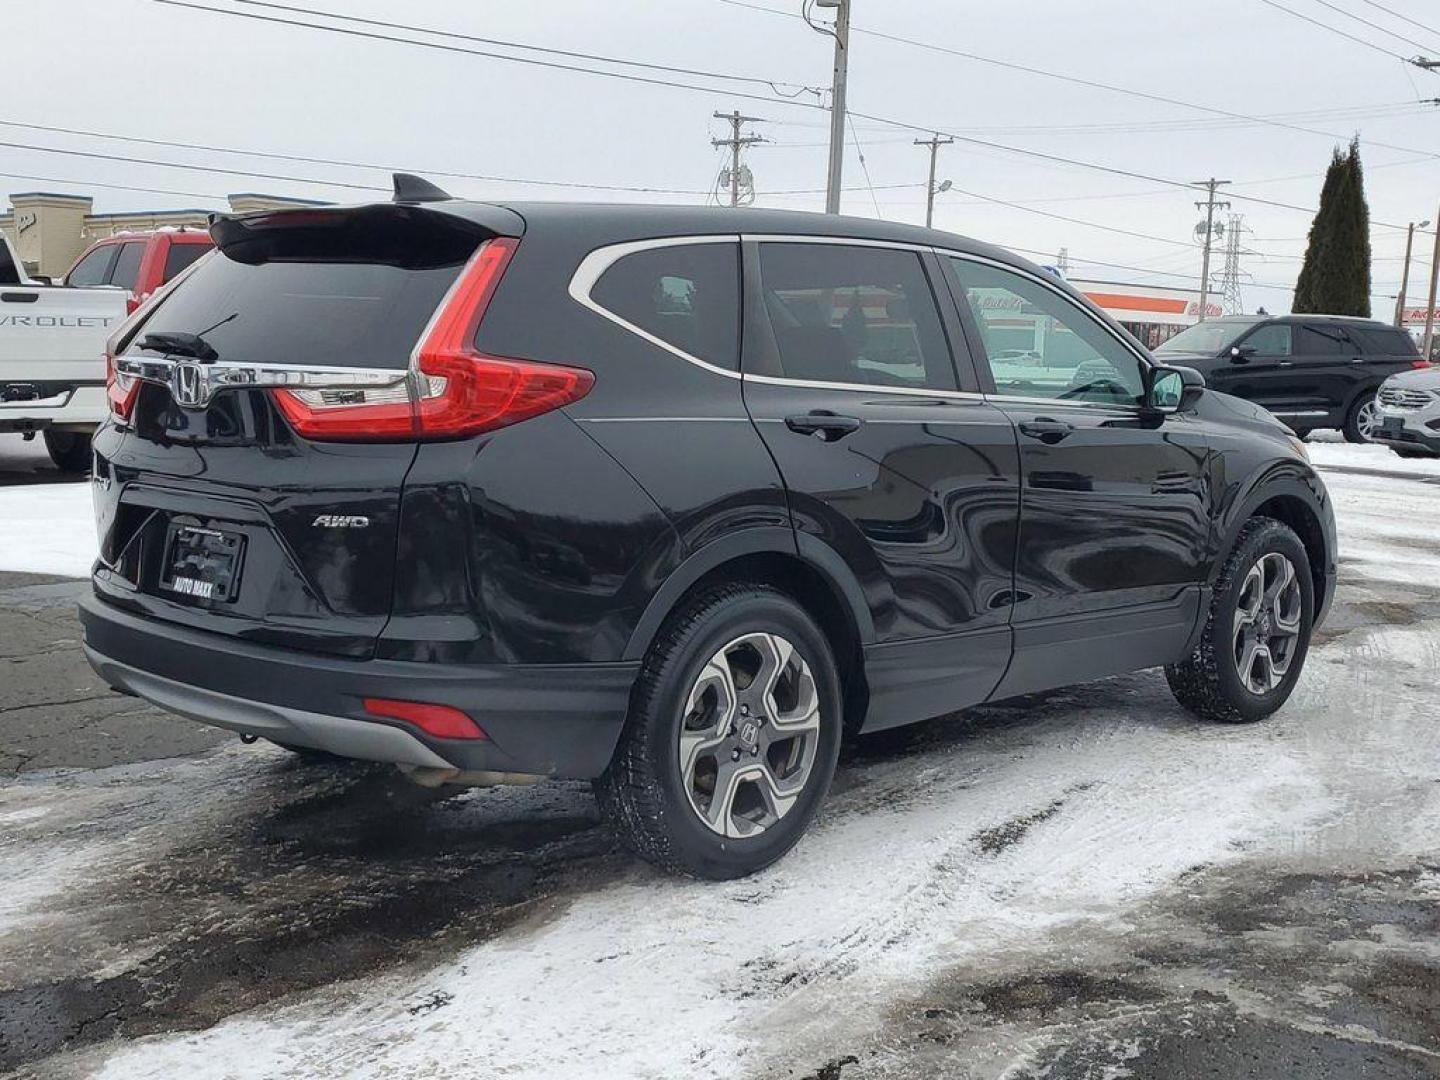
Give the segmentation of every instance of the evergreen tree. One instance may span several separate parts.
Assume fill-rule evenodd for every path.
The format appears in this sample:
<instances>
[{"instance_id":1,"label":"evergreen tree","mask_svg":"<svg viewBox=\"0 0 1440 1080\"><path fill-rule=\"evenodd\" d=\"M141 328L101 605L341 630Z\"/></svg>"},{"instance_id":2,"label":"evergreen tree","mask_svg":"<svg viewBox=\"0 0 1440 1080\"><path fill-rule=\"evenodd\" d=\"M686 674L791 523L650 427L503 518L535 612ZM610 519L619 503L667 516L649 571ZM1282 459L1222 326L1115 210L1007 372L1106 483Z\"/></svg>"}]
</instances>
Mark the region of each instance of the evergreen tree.
<instances>
[{"instance_id":1,"label":"evergreen tree","mask_svg":"<svg viewBox=\"0 0 1440 1080\"><path fill-rule=\"evenodd\" d=\"M1306 254L1297 282L1292 310L1296 312L1361 316L1370 317L1371 263L1368 207L1364 194L1363 175L1357 138L1350 143L1347 154L1335 149L1322 189L1319 208L1310 229Z\"/></svg>"}]
</instances>

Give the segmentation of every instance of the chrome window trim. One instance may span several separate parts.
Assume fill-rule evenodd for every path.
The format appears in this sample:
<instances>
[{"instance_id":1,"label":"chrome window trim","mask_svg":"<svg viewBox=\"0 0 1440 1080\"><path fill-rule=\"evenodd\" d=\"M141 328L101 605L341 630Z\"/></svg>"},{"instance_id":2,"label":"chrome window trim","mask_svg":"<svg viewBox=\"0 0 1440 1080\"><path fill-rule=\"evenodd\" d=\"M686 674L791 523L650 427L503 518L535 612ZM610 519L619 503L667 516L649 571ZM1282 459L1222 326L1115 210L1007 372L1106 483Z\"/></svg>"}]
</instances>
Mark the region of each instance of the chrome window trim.
<instances>
[{"instance_id":1,"label":"chrome window trim","mask_svg":"<svg viewBox=\"0 0 1440 1080\"><path fill-rule=\"evenodd\" d=\"M593 289L605 272L621 259L632 254L661 248L711 243L731 243L739 246L742 238L737 234L709 234L648 239L604 246L591 251L581 261L572 276L568 288L569 295L579 304L655 346L711 373L738 380L742 374L710 363L652 334L598 303L592 296Z\"/></svg>"}]
</instances>

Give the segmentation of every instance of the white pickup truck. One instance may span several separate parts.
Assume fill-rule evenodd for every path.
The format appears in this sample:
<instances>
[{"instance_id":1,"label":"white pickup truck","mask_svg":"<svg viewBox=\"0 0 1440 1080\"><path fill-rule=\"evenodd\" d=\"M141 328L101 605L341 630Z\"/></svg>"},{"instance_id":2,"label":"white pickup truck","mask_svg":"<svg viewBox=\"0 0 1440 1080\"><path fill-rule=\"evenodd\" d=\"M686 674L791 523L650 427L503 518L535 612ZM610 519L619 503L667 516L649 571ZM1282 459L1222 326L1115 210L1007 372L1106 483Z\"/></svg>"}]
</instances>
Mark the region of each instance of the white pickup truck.
<instances>
[{"instance_id":1,"label":"white pickup truck","mask_svg":"<svg viewBox=\"0 0 1440 1080\"><path fill-rule=\"evenodd\" d=\"M91 467L90 436L107 415L104 348L109 334L126 318L128 293L120 288L70 288L31 281L8 241L0 235L0 433L42 434L51 459L64 471L83 472Z\"/></svg>"}]
</instances>

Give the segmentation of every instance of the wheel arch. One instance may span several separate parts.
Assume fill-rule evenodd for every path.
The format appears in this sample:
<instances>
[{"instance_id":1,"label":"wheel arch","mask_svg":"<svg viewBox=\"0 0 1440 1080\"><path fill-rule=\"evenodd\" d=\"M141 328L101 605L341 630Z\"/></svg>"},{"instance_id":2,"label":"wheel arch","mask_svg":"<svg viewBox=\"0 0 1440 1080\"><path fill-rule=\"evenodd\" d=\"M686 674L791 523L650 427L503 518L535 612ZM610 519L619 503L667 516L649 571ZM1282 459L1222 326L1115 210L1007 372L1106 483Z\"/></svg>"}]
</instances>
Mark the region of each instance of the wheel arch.
<instances>
[{"instance_id":1,"label":"wheel arch","mask_svg":"<svg viewBox=\"0 0 1440 1080\"><path fill-rule=\"evenodd\" d=\"M643 658L667 618L687 598L703 588L738 580L768 585L789 595L814 618L832 647L846 700L846 731L857 730L868 707L868 686L864 677L863 647L876 639L873 618L861 588L839 554L814 537L781 528L755 528L719 539L689 556L669 576L650 600L622 654L627 661Z\"/></svg>"},{"instance_id":2,"label":"wheel arch","mask_svg":"<svg viewBox=\"0 0 1440 1080\"><path fill-rule=\"evenodd\" d=\"M1324 611L1328 601L1329 570L1334 554L1334 539L1325 526L1321 497L1300 475L1260 481L1254 486L1231 517L1225 539L1212 571L1210 582L1212 586L1237 543L1242 529L1246 522L1257 516L1269 517L1281 521L1296 533L1305 549L1310 565L1316 612Z\"/></svg>"}]
</instances>

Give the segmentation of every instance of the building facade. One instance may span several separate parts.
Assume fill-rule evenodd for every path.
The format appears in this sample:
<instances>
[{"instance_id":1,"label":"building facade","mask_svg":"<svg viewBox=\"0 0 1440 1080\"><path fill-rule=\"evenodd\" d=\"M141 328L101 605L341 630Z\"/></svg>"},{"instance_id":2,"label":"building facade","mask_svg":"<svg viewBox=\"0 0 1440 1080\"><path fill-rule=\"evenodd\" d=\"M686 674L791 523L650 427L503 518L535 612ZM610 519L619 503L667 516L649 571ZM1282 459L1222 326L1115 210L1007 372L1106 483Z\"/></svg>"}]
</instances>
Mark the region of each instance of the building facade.
<instances>
[{"instance_id":1,"label":"building facade","mask_svg":"<svg viewBox=\"0 0 1440 1080\"><path fill-rule=\"evenodd\" d=\"M1068 282L1122 325L1148 348L1154 348L1199 321L1200 297L1198 290L1077 279L1071 278ZM1213 293L1206 302L1206 318L1216 318L1225 314L1218 297Z\"/></svg>"},{"instance_id":2,"label":"building facade","mask_svg":"<svg viewBox=\"0 0 1440 1080\"><path fill-rule=\"evenodd\" d=\"M143 232L164 229L206 229L211 210L187 209L95 214L92 196L34 192L9 195L10 210L0 215L0 233L10 240L29 275L58 279L91 242L122 232ZM241 193L228 196L230 211L238 213L323 204L312 201L255 193Z\"/></svg>"}]
</instances>

